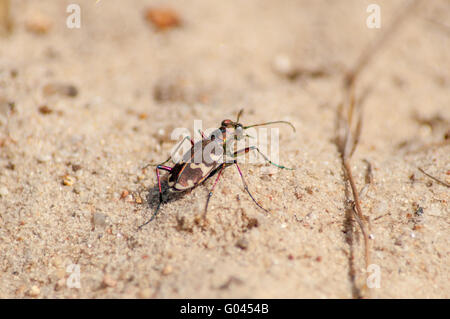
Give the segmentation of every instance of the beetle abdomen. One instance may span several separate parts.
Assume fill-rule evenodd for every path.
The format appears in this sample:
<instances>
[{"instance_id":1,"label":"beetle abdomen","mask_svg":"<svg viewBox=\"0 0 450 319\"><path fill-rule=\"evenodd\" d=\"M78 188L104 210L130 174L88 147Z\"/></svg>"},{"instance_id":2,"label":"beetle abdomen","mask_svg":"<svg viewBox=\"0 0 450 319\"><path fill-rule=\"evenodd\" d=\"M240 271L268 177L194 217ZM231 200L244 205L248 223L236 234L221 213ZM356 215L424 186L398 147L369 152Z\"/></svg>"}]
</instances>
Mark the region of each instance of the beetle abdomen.
<instances>
[{"instance_id":1,"label":"beetle abdomen","mask_svg":"<svg viewBox=\"0 0 450 319\"><path fill-rule=\"evenodd\" d=\"M177 182L177 180L182 170L184 169L185 163L178 163L173 166L168 179L168 185L173 188L174 186Z\"/></svg>"},{"instance_id":2,"label":"beetle abdomen","mask_svg":"<svg viewBox=\"0 0 450 319\"><path fill-rule=\"evenodd\" d=\"M202 182L207 178L217 165L216 163L207 164L185 163L181 163L183 164L178 164L173 168L176 169L171 175L168 182L170 187L177 191L183 191L192 188L196 186Z\"/></svg>"},{"instance_id":3,"label":"beetle abdomen","mask_svg":"<svg viewBox=\"0 0 450 319\"><path fill-rule=\"evenodd\" d=\"M194 144L188 152L184 154L182 162L175 165L172 169L169 177L168 184L175 191L182 191L193 188L205 180L218 165L222 154L222 150L219 144L215 141L204 139ZM199 164L195 162L199 160ZM196 153L199 158L196 158ZM219 150L218 154L215 153Z\"/></svg>"}]
</instances>

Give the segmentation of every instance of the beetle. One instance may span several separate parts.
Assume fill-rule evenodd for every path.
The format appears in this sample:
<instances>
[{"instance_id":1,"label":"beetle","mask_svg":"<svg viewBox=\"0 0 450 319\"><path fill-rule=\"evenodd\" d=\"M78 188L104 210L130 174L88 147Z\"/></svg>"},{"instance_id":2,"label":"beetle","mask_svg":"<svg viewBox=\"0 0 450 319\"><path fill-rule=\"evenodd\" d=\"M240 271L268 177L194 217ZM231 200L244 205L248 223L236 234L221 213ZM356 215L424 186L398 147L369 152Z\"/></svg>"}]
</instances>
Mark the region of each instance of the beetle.
<instances>
[{"instance_id":1,"label":"beetle","mask_svg":"<svg viewBox=\"0 0 450 319\"><path fill-rule=\"evenodd\" d=\"M280 123L286 124L292 127L295 133L295 128L289 121L274 121L246 126L242 125L239 120L243 112L243 108L238 113L236 122L229 119L222 120L220 127L207 136L200 131L202 139L197 142L187 136L181 141L173 153L176 153L185 140L189 139L191 143L191 147L189 151L184 154L181 160L172 167L163 165L172 159L172 155L165 161L159 164L149 164L143 168L150 166L156 166L156 173L159 190L159 202L155 210L150 219L140 226L139 229L153 220L157 215L163 200L160 174L160 170L168 171L168 185L171 190L177 192L183 192L195 188L209 178L217 174L215 181L207 197L203 217L206 218L209 201L224 169L229 166L235 165L241 178L245 190L256 205L263 210L267 212L269 211L262 207L255 199L249 190L241 170L236 159L240 155L246 154L250 151L257 151L264 159L268 163L282 169L292 170L293 169L274 163L255 146L251 146L232 152L228 149L231 144L230 140L238 140L251 136L244 134L244 130L254 127Z\"/></svg>"}]
</instances>

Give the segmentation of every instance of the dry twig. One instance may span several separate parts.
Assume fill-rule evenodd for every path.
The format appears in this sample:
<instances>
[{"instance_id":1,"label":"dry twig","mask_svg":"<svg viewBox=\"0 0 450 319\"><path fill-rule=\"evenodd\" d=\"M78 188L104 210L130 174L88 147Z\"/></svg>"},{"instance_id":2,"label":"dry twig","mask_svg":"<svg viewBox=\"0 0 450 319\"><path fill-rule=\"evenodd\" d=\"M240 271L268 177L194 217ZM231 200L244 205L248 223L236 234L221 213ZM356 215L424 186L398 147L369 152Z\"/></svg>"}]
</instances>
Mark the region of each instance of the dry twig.
<instances>
[{"instance_id":1,"label":"dry twig","mask_svg":"<svg viewBox=\"0 0 450 319\"><path fill-rule=\"evenodd\" d=\"M10 13L10 4L9 0L0 0L0 36L3 35L8 35L12 32L13 26L13 24Z\"/></svg>"},{"instance_id":2,"label":"dry twig","mask_svg":"<svg viewBox=\"0 0 450 319\"><path fill-rule=\"evenodd\" d=\"M351 168L350 161L359 141L362 127L362 112L360 107L362 104L358 103L356 111L355 106L355 101L353 93L349 96L349 103L346 118L344 115L344 111L342 105L339 109L338 120L338 135L337 144L341 156L346 177L350 184L354 200L352 209L353 215L359 226L363 234L365 246L365 259L366 269L371 263L368 221L363 214L360 202L360 198L352 172ZM355 111L359 114L356 116L354 115Z\"/></svg>"},{"instance_id":3,"label":"dry twig","mask_svg":"<svg viewBox=\"0 0 450 319\"><path fill-rule=\"evenodd\" d=\"M444 186L449 187L450 187L450 184L446 183L447 182L442 181L435 177L429 174L422 169L423 168L418 167L418 170L421 172L425 175L432 179L438 183Z\"/></svg>"},{"instance_id":4,"label":"dry twig","mask_svg":"<svg viewBox=\"0 0 450 319\"><path fill-rule=\"evenodd\" d=\"M413 0L406 5L395 18L392 23L373 45L369 46L363 51L353 69L344 76L344 102L338 107L338 133L337 144L342 160L344 171L351 188L353 197L353 202L352 213L360 228L364 238L365 250L365 264L367 269L371 262L369 234L370 225L368 219L363 214L360 202L360 194L364 194L367 189L367 185L371 182L371 178L366 179L366 184L359 193L351 169L350 161L352 156L356 149L360 138L362 126L362 104L369 91L366 89L357 102L355 99L355 89L356 81L362 72L380 49L395 33L413 10L421 0ZM371 170L371 166L368 162L369 177Z\"/></svg>"}]
</instances>

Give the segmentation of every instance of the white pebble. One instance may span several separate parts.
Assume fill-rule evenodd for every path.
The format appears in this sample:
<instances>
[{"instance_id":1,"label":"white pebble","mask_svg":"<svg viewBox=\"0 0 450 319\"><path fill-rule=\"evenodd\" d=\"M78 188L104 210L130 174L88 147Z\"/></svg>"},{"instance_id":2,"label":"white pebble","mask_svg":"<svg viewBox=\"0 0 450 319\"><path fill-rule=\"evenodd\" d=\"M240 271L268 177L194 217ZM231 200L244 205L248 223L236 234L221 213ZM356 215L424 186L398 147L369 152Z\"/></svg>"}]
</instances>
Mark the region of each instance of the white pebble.
<instances>
[{"instance_id":1,"label":"white pebble","mask_svg":"<svg viewBox=\"0 0 450 319\"><path fill-rule=\"evenodd\" d=\"M28 293L29 295L29 296L33 297L37 297L40 293L40 288L34 285L35 286L32 286Z\"/></svg>"},{"instance_id":2,"label":"white pebble","mask_svg":"<svg viewBox=\"0 0 450 319\"><path fill-rule=\"evenodd\" d=\"M0 187L0 196L4 197L8 195L9 193L8 189L4 186Z\"/></svg>"},{"instance_id":3,"label":"white pebble","mask_svg":"<svg viewBox=\"0 0 450 319\"><path fill-rule=\"evenodd\" d=\"M51 155L50 155L41 154L36 157L36 158L38 162L43 163L48 162L52 159Z\"/></svg>"},{"instance_id":4,"label":"white pebble","mask_svg":"<svg viewBox=\"0 0 450 319\"><path fill-rule=\"evenodd\" d=\"M291 73L293 68L292 65L291 60L287 55L283 54L279 54L274 58L273 63L273 67L275 71L281 74L286 75L290 74Z\"/></svg>"}]
</instances>

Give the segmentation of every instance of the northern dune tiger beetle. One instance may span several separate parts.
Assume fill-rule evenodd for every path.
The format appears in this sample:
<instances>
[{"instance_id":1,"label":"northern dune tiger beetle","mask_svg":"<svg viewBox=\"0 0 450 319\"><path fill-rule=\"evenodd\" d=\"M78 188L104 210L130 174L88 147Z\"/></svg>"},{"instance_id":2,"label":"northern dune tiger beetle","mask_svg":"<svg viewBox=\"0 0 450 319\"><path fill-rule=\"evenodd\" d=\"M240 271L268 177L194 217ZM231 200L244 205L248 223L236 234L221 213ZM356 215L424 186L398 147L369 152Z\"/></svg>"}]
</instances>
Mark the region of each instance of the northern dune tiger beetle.
<instances>
[{"instance_id":1,"label":"northern dune tiger beetle","mask_svg":"<svg viewBox=\"0 0 450 319\"><path fill-rule=\"evenodd\" d=\"M187 136L179 144L172 154L176 153L185 140L189 139L191 143L191 149L183 155L182 160L177 163L172 167L163 165L172 159L172 156L160 164L148 164L145 168L149 166L156 166L156 173L159 190L159 202L155 211L152 215L150 219L140 226L139 229L153 220L157 215L163 201L160 174L160 169L169 172L168 179L168 185L172 191L181 192L192 189L204 182L208 178L218 173L218 174L206 200L203 217L206 217L209 202L213 194L214 189L217 184L224 169L229 166L235 165L241 178L245 190L256 205L263 210L269 212L258 203L250 192L241 170L236 159L240 155L242 155L254 150L258 152L264 159L268 163L282 169L292 169L274 163L255 146L251 146L232 152L229 149L230 141L237 140L251 136L244 134L244 130L254 127L272 124L281 123L287 124L292 127L295 133L295 128L290 122L284 121L274 121L246 126L238 122L244 110L240 110L235 121L228 119L223 120L220 127L207 136L201 131L202 140L195 143L193 139Z\"/></svg>"}]
</instances>

